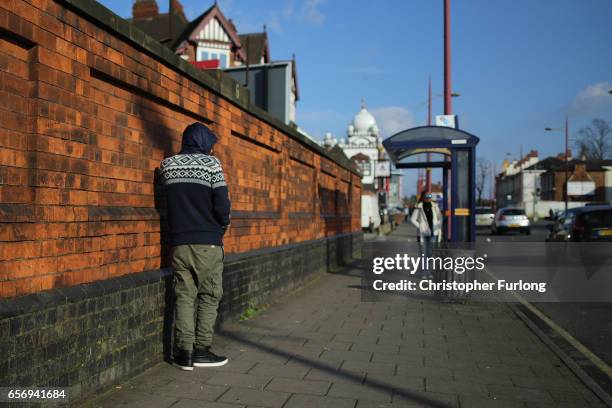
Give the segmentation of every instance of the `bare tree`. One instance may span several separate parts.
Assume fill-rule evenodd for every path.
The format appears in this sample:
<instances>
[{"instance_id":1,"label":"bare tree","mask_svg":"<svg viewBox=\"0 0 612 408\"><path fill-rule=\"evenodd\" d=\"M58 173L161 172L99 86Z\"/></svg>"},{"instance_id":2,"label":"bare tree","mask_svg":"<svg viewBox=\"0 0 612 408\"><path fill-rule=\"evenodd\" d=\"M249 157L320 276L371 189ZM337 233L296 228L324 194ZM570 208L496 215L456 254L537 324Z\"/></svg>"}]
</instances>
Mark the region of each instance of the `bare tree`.
<instances>
[{"instance_id":1,"label":"bare tree","mask_svg":"<svg viewBox=\"0 0 612 408\"><path fill-rule=\"evenodd\" d=\"M587 159L598 160L609 159L612 155L612 128L610 123L601 119L593 119L591 125L583 128L578 132L579 138L576 144L578 148L579 157L585 156Z\"/></svg>"},{"instance_id":2,"label":"bare tree","mask_svg":"<svg viewBox=\"0 0 612 408\"><path fill-rule=\"evenodd\" d=\"M485 158L481 157L477 160L476 178L475 185L477 196L477 202L482 204L482 197L486 184L487 179L490 175L491 169L491 165L490 161Z\"/></svg>"}]
</instances>

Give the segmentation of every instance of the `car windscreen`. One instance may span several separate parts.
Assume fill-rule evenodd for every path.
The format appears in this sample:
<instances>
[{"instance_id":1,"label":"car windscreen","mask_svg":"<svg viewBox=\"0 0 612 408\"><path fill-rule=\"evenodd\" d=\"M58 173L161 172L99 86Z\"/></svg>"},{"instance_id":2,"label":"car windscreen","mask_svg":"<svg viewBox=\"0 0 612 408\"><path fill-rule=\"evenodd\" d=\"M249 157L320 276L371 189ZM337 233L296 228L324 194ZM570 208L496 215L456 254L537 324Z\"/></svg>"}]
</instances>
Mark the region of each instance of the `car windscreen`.
<instances>
[{"instance_id":1,"label":"car windscreen","mask_svg":"<svg viewBox=\"0 0 612 408\"><path fill-rule=\"evenodd\" d=\"M515 216L516 215L525 215L525 214L524 210L520 209L507 209L502 211L502 214L505 215Z\"/></svg>"},{"instance_id":2,"label":"car windscreen","mask_svg":"<svg viewBox=\"0 0 612 408\"><path fill-rule=\"evenodd\" d=\"M493 210L490 208L476 208L476 214L489 214L493 213Z\"/></svg>"},{"instance_id":3,"label":"car windscreen","mask_svg":"<svg viewBox=\"0 0 612 408\"><path fill-rule=\"evenodd\" d=\"M585 224L591 228L612 228L612 210L603 210L599 211L590 211L584 214L583 217Z\"/></svg>"}]
</instances>

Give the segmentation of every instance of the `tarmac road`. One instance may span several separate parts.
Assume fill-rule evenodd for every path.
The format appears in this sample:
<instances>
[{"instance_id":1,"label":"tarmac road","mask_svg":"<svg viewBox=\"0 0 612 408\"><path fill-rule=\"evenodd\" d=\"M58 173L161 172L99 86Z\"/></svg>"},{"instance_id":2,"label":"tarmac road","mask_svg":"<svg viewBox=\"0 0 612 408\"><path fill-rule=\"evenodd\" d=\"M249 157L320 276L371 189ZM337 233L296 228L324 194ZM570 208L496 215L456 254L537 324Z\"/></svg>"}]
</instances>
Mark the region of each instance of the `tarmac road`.
<instances>
[{"instance_id":1,"label":"tarmac road","mask_svg":"<svg viewBox=\"0 0 612 408\"><path fill-rule=\"evenodd\" d=\"M588 348L608 365L612 365L612 308L612 303L591 303L535 303L536 307ZM479 230L477 240L483 240L489 238L493 242L544 242L547 231L545 222L541 222L532 227L532 235L525 235L513 233L499 236L493 236L488 229Z\"/></svg>"}]
</instances>

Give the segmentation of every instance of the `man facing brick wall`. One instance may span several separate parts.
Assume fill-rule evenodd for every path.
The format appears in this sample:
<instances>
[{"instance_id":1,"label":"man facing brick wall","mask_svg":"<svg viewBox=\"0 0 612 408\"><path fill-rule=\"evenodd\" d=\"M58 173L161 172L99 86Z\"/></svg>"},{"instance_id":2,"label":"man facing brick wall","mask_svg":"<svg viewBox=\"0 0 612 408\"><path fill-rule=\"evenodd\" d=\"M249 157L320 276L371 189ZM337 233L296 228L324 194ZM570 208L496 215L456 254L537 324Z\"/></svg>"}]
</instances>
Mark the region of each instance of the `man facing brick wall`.
<instances>
[{"instance_id":1,"label":"man facing brick wall","mask_svg":"<svg viewBox=\"0 0 612 408\"><path fill-rule=\"evenodd\" d=\"M175 337L177 349L174 355L174 364L183 370L193 370L193 367L219 366L227 363L227 358L216 355L210 351L218 307L222 294L222 275L224 254L223 245L223 236L230 223L230 204L226 182L220 162L213 154L213 147L217 141L216 135L202 123L194 123L186 128L183 134L181 152L163 160L160 167L163 182L166 188L172 255L173 277L176 305Z\"/></svg>"}]
</instances>

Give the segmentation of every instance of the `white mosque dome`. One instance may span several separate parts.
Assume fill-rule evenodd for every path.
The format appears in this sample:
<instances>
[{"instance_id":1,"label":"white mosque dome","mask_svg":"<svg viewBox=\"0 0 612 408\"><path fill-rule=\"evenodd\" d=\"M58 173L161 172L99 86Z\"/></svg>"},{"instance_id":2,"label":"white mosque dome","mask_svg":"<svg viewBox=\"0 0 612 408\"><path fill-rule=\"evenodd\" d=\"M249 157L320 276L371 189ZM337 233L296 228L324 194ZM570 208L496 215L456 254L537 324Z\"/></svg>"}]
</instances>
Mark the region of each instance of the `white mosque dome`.
<instances>
[{"instance_id":1,"label":"white mosque dome","mask_svg":"<svg viewBox=\"0 0 612 408\"><path fill-rule=\"evenodd\" d=\"M373 126L377 126L376 121L372 114L363 106L360 111L356 114L353 120L353 124L355 132L364 133L369 132Z\"/></svg>"}]
</instances>

